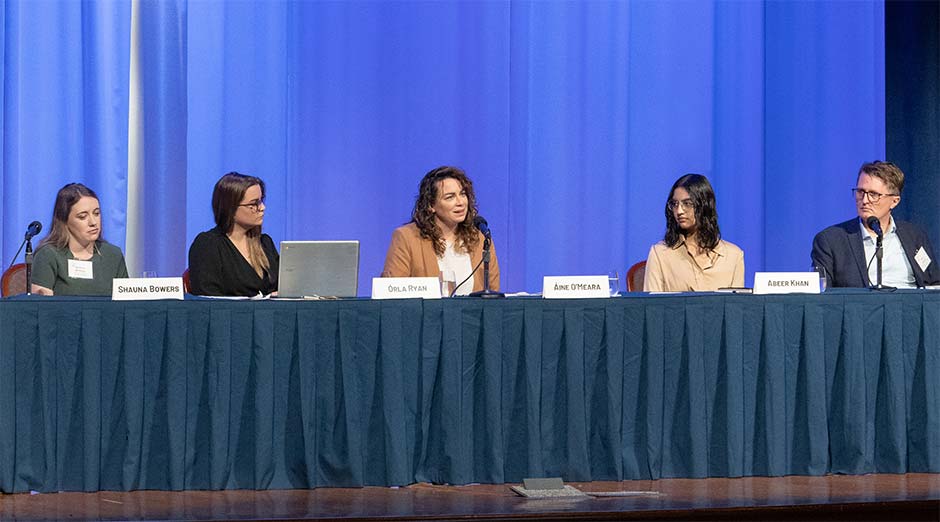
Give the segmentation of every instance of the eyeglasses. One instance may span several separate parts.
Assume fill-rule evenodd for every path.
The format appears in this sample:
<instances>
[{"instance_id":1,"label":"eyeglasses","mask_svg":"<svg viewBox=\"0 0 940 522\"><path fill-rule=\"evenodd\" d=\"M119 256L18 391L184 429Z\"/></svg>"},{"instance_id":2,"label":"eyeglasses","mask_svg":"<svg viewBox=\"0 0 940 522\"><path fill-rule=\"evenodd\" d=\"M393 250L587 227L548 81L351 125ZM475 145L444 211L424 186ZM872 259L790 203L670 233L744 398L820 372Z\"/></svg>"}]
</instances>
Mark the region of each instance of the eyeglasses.
<instances>
[{"instance_id":1,"label":"eyeglasses","mask_svg":"<svg viewBox=\"0 0 940 522\"><path fill-rule=\"evenodd\" d=\"M671 200L667 203L667 207L670 211L674 211L681 206L683 210L690 211L694 210L695 206L691 199L685 199L680 201L678 200Z\"/></svg>"},{"instance_id":2,"label":"eyeglasses","mask_svg":"<svg viewBox=\"0 0 940 522\"><path fill-rule=\"evenodd\" d=\"M853 188L852 191L857 201L863 201L866 195L868 196L869 202L876 203L880 201L882 197L891 196L899 196L899 194L883 194L858 188Z\"/></svg>"},{"instance_id":3,"label":"eyeglasses","mask_svg":"<svg viewBox=\"0 0 940 522\"><path fill-rule=\"evenodd\" d=\"M261 211L261 207L265 205L265 199L262 197L251 202L237 205L240 207L247 207L251 210L256 213Z\"/></svg>"}]
</instances>

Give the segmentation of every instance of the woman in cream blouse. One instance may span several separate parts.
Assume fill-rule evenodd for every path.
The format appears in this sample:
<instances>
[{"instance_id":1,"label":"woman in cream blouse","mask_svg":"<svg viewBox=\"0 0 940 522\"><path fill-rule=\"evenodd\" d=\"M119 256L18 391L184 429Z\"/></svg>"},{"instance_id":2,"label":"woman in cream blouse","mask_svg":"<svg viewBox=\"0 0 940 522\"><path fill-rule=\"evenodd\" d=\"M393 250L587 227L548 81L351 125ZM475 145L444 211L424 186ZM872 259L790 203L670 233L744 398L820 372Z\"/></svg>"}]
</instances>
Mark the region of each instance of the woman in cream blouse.
<instances>
[{"instance_id":1,"label":"woman in cream blouse","mask_svg":"<svg viewBox=\"0 0 940 522\"><path fill-rule=\"evenodd\" d=\"M643 291L712 291L725 287L744 287L744 258L742 249L727 241L722 240L718 224L715 195L711 185L705 176L697 174L686 174L676 181L671 190L665 206L666 232L663 241L652 246L648 255Z\"/></svg>"}]
</instances>

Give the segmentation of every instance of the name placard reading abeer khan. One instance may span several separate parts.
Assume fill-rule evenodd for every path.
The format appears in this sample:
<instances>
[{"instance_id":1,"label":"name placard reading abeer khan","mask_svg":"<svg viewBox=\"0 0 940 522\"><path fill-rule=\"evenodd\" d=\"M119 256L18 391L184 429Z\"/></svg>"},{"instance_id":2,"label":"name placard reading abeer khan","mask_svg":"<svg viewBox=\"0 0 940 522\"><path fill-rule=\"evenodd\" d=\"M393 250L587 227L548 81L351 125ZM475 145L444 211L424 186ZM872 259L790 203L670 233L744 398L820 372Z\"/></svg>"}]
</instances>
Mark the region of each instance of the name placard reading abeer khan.
<instances>
[{"instance_id":1,"label":"name placard reading abeer khan","mask_svg":"<svg viewBox=\"0 0 940 522\"><path fill-rule=\"evenodd\" d=\"M754 283L754 294L776 294L799 293L816 294L820 293L820 281L818 272L756 272Z\"/></svg>"},{"instance_id":2,"label":"name placard reading abeer khan","mask_svg":"<svg viewBox=\"0 0 940 522\"><path fill-rule=\"evenodd\" d=\"M149 300L168 299L183 300L183 282L182 277L160 277L158 278L117 278L112 281L112 300Z\"/></svg>"},{"instance_id":3,"label":"name placard reading abeer khan","mask_svg":"<svg viewBox=\"0 0 940 522\"><path fill-rule=\"evenodd\" d=\"M543 281L543 298L557 298L610 298L610 293L608 275L598 276L544 276Z\"/></svg>"},{"instance_id":4,"label":"name placard reading abeer khan","mask_svg":"<svg viewBox=\"0 0 940 522\"><path fill-rule=\"evenodd\" d=\"M372 299L381 299L422 298L429 299L439 299L441 296L441 289L439 280L435 277L389 277L385 278L373 278L372 291Z\"/></svg>"}]
</instances>

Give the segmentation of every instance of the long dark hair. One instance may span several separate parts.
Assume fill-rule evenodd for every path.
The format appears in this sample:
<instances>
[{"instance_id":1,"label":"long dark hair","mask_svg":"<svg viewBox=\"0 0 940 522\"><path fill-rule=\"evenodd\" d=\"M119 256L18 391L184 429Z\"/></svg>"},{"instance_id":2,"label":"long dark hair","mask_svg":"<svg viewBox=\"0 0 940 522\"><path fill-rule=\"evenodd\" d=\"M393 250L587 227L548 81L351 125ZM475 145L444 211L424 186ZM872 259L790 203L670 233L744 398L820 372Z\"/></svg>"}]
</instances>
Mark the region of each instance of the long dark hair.
<instances>
[{"instance_id":1,"label":"long dark hair","mask_svg":"<svg viewBox=\"0 0 940 522\"><path fill-rule=\"evenodd\" d=\"M47 245L52 245L58 248L67 248L70 236L68 229L68 220L71 209L82 197L91 197L98 200L97 194L91 189L80 183L71 183L62 187L58 192L55 200L50 231L40 242L37 249ZM102 224L99 220L99 235L97 241L104 241Z\"/></svg>"},{"instance_id":2,"label":"long dark hair","mask_svg":"<svg viewBox=\"0 0 940 522\"><path fill-rule=\"evenodd\" d=\"M698 174L686 174L678 179L672 187L667 198L665 207L666 227L664 242L668 247L675 247L681 240L683 233L676 220L673 213L669 208L669 204L677 188L683 188L688 192L694 206L695 225L696 229L695 234L698 245L703 249L712 250L717 246L721 238L718 220L715 195L711 185L705 176Z\"/></svg>"},{"instance_id":3,"label":"long dark hair","mask_svg":"<svg viewBox=\"0 0 940 522\"><path fill-rule=\"evenodd\" d=\"M265 184L260 178L235 172L229 172L221 177L215 185L212 197L212 207L216 224L226 235L232 232L235 223L234 217L245 194L250 187L256 185L260 186L263 200L266 193ZM250 228L246 233L248 240L250 263L260 277L269 267L269 261L262 248L260 238L262 233L261 225Z\"/></svg>"},{"instance_id":4,"label":"long dark hair","mask_svg":"<svg viewBox=\"0 0 940 522\"><path fill-rule=\"evenodd\" d=\"M438 196L438 187L440 182L448 178L455 179L466 193L468 201L466 218L457 227L454 249L469 253L479 240L478 232L474 224L474 219L478 214L474 191L472 182L460 168L449 166L443 166L432 170L425 175L419 184L419 191L412 214L412 220L418 228L422 237L431 240L437 255L443 256L446 245L431 209L435 203Z\"/></svg>"}]
</instances>

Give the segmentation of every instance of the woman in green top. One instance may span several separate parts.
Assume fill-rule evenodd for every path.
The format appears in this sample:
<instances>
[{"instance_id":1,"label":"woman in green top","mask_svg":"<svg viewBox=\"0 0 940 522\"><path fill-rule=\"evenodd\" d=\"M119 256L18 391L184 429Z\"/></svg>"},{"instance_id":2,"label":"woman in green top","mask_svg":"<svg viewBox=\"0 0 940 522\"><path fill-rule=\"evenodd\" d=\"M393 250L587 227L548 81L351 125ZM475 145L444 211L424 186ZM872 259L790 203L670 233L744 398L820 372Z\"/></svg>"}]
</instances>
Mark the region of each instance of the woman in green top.
<instances>
[{"instance_id":1,"label":"woman in green top","mask_svg":"<svg viewBox=\"0 0 940 522\"><path fill-rule=\"evenodd\" d=\"M125 261L121 250L102 239L101 214L98 198L94 191L79 183L71 183L59 189L54 206L51 231L40 243L34 256L32 293L42 295L112 295L112 279L128 277Z\"/></svg>"}]
</instances>

